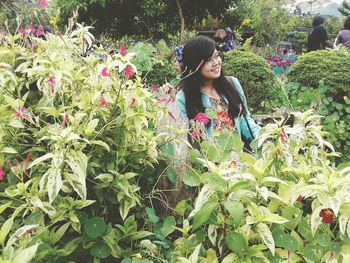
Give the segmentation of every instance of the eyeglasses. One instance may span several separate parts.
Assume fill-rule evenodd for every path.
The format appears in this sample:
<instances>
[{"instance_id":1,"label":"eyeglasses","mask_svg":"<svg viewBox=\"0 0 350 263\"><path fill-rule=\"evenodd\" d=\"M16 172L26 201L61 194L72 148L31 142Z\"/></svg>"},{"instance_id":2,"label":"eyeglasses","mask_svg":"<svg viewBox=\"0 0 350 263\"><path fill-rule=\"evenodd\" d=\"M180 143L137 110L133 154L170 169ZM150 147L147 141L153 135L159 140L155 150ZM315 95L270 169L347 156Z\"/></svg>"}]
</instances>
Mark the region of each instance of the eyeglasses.
<instances>
[{"instance_id":1,"label":"eyeglasses","mask_svg":"<svg viewBox=\"0 0 350 263\"><path fill-rule=\"evenodd\" d=\"M220 51L216 52L211 58L209 58L205 61L205 65L210 66L210 67L213 66L214 62L214 60L217 62L221 62L223 58L223 53Z\"/></svg>"}]
</instances>

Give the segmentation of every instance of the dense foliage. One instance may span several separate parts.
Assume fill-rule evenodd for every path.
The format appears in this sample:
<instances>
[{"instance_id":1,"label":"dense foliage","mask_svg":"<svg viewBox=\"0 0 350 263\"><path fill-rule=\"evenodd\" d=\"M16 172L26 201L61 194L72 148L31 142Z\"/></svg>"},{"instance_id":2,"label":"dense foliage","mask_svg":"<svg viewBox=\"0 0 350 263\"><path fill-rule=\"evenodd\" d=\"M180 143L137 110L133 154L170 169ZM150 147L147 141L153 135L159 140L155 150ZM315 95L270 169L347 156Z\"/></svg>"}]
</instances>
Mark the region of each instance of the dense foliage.
<instances>
[{"instance_id":1,"label":"dense foliage","mask_svg":"<svg viewBox=\"0 0 350 263\"><path fill-rule=\"evenodd\" d=\"M300 83L291 82L286 85L282 83L279 85L280 90L274 94L266 104L266 108L275 109L282 106L290 109L303 111L314 108L317 113L325 117L323 117L322 121L325 131L328 132L327 137L341 155L339 159L344 161L349 161L350 151L350 102L349 96L343 96L337 99L337 100L332 97L327 95L329 89L322 80L317 88L311 88L298 84Z\"/></svg>"},{"instance_id":2,"label":"dense foliage","mask_svg":"<svg viewBox=\"0 0 350 263\"><path fill-rule=\"evenodd\" d=\"M101 47L91 47L93 37L85 27L79 26L63 35L46 34L44 38L37 38L35 34L8 36L6 43L1 49L0 86L0 224L1 262L109 262L117 260L124 263L137 262L277 262L282 260L292 262L336 262L349 260L350 234L349 207L350 169L344 164L336 166L330 160L335 155L332 145L323 138L325 134L312 112L294 113L294 126L283 126L283 122L270 124L263 128L252 146L257 150L251 155L242 151L243 144L232 126L224 127L224 117L213 134L215 140L205 140L205 122L220 112L208 112L193 122L194 131L188 129L188 123L177 118L175 113L168 109L169 118L164 118L162 101L145 89L132 61L142 67L144 60L136 61L133 54L121 46L116 54L110 55ZM168 199L186 184L188 194L177 196L181 201L173 205ZM231 52L229 56L245 57L268 68L266 61L261 62L250 54ZM187 133L201 146L194 150L187 142ZM167 207L166 211L159 209L160 203ZM198 138L201 133L204 140Z\"/></svg>"},{"instance_id":3,"label":"dense foliage","mask_svg":"<svg viewBox=\"0 0 350 263\"><path fill-rule=\"evenodd\" d=\"M335 101L341 99L343 95L348 94L350 83L349 75L350 73L350 54L347 50L333 51L322 50L320 51L311 52L301 57L291 68L289 76L290 81L300 83L304 86L313 87L317 87L320 80L323 80L326 86L328 87L327 94L334 97Z\"/></svg>"},{"instance_id":4,"label":"dense foliage","mask_svg":"<svg viewBox=\"0 0 350 263\"><path fill-rule=\"evenodd\" d=\"M255 110L263 108L263 104L265 100L269 97L270 92L274 91L276 84L276 78L273 72L267 62L262 58L258 56L251 52L239 51L234 51L225 53L224 64L224 69L226 74L228 75L237 77L241 83L248 98L248 103L251 108Z\"/></svg>"}]
</instances>

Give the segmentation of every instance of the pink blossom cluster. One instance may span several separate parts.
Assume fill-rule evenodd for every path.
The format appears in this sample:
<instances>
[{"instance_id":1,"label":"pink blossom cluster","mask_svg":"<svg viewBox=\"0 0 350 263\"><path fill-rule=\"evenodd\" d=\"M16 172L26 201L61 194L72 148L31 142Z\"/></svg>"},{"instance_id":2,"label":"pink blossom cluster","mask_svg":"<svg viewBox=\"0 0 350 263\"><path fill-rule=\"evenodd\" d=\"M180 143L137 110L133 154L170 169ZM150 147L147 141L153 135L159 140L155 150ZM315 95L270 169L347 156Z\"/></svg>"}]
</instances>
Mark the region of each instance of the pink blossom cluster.
<instances>
[{"instance_id":1,"label":"pink blossom cluster","mask_svg":"<svg viewBox=\"0 0 350 263\"><path fill-rule=\"evenodd\" d=\"M270 66L273 67L277 66L278 67L282 67L284 68L293 64L293 62L287 59L283 58L283 56L277 55L269 55L264 59L266 59Z\"/></svg>"},{"instance_id":2,"label":"pink blossom cluster","mask_svg":"<svg viewBox=\"0 0 350 263\"><path fill-rule=\"evenodd\" d=\"M22 37L26 37L32 34L33 35L37 37L39 37L45 35L45 33L42 25L40 25L36 28L32 23L30 23L27 28L22 28L24 27L19 28L19 33Z\"/></svg>"}]
</instances>

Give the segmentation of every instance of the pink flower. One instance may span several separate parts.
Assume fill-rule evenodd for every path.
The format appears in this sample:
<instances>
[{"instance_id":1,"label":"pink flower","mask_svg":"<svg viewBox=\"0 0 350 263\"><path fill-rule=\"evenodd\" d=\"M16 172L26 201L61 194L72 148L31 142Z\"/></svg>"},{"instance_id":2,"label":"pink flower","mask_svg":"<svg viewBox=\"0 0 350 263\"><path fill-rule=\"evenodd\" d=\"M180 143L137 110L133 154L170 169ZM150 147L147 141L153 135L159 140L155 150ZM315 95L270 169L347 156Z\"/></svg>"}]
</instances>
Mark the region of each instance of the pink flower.
<instances>
[{"instance_id":1,"label":"pink flower","mask_svg":"<svg viewBox=\"0 0 350 263\"><path fill-rule=\"evenodd\" d=\"M6 176L6 174L0 165L0 182L4 180Z\"/></svg>"},{"instance_id":2,"label":"pink flower","mask_svg":"<svg viewBox=\"0 0 350 263\"><path fill-rule=\"evenodd\" d=\"M133 97L129 103L128 108L131 108L134 104L136 101L135 97L134 99Z\"/></svg>"},{"instance_id":3,"label":"pink flower","mask_svg":"<svg viewBox=\"0 0 350 263\"><path fill-rule=\"evenodd\" d=\"M200 134L197 130L193 130L195 131L192 131L191 135L194 137L196 137L200 136Z\"/></svg>"},{"instance_id":4,"label":"pink flower","mask_svg":"<svg viewBox=\"0 0 350 263\"><path fill-rule=\"evenodd\" d=\"M176 119L172 112L168 111L168 115L176 122Z\"/></svg>"},{"instance_id":5,"label":"pink flower","mask_svg":"<svg viewBox=\"0 0 350 263\"><path fill-rule=\"evenodd\" d=\"M101 97L99 99L99 107L107 107L107 103L108 104L105 98Z\"/></svg>"},{"instance_id":6,"label":"pink flower","mask_svg":"<svg viewBox=\"0 0 350 263\"><path fill-rule=\"evenodd\" d=\"M19 31L18 31L21 36L24 37L28 35L28 33L26 29L21 27L20 29L19 27Z\"/></svg>"},{"instance_id":7,"label":"pink flower","mask_svg":"<svg viewBox=\"0 0 350 263\"><path fill-rule=\"evenodd\" d=\"M209 119L205 113L199 113L195 116L194 120L204 124L205 125L207 125L209 123Z\"/></svg>"},{"instance_id":8,"label":"pink flower","mask_svg":"<svg viewBox=\"0 0 350 263\"><path fill-rule=\"evenodd\" d=\"M125 56L127 54L127 50L124 44L122 44L119 46L119 50L118 53L123 56Z\"/></svg>"},{"instance_id":9,"label":"pink flower","mask_svg":"<svg viewBox=\"0 0 350 263\"><path fill-rule=\"evenodd\" d=\"M35 35L38 37L45 35L44 31L43 30L43 26L41 25L39 25L36 31Z\"/></svg>"},{"instance_id":10,"label":"pink flower","mask_svg":"<svg viewBox=\"0 0 350 263\"><path fill-rule=\"evenodd\" d=\"M47 80L46 82L50 85L55 85L56 81L56 77L54 76L50 76Z\"/></svg>"},{"instance_id":11,"label":"pink flower","mask_svg":"<svg viewBox=\"0 0 350 263\"><path fill-rule=\"evenodd\" d=\"M32 23L30 23L30 26L29 24L28 28L31 32L32 33L34 34L36 31L36 30Z\"/></svg>"},{"instance_id":12,"label":"pink flower","mask_svg":"<svg viewBox=\"0 0 350 263\"><path fill-rule=\"evenodd\" d=\"M151 84L151 92L157 92L158 90L158 89L157 85L153 84Z\"/></svg>"},{"instance_id":13,"label":"pink flower","mask_svg":"<svg viewBox=\"0 0 350 263\"><path fill-rule=\"evenodd\" d=\"M63 120L62 125L61 123L61 128L65 128L69 122L69 118L68 114L65 114Z\"/></svg>"},{"instance_id":14,"label":"pink flower","mask_svg":"<svg viewBox=\"0 0 350 263\"><path fill-rule=\"evenodd\" d=\"M106 77L110 76L109 75L108 71L106 67L104 67L101 72L101 76Z\"/></svg>"},{"instance_id":15,"label":"pink flower","mask_svg":"<svg viewBox=\"0 0 350 263\"><path fill-rule=\"evenodd\" d=\"M134 74L134 72L131 66L127 66L124 70L124 74L126 78L129 78L133 76Z\"/></svg>"},{"instance_id":16,"label":"pink flower","mask_svg":"<svg viewBox=\"0 0 350 263\"><path fill-rule=\"evenodd\" d=\"M15 112L14 117L17 119L26 118L27 116L26 112L26 108L24 107L19 107L17 111Z\"/></svg>"},{"instance_id":17,"label":"pink flower","mask_svg":"<svg viewBox=\"0 0 350 263\"><path fill-rule=\"evenodd\" d=\"M39 8L43 9L48 7L48 3L47 0L39 0L38 3Z\"/></svg>"},{"instance_id":18,"label":"pink flower","mask_svg":"<svg viewBox=\"0 0 350 263\"><path fill-rule=\"evenodd\" d=\"M31 160L31 153L28 153L25 161L25 164L29 163Z\"/></svg>"},{"instance_id":19,"label":"pink flower","mask_svg":"<svg viewBox=\"0 0 350 263\"><path fill-rule=\"evenodd\" d=\"M286 133L284 128L282 127L280 134L281 138L283 143L286 143L288 138L287 134Z\"/></svg>"}]
</instances>

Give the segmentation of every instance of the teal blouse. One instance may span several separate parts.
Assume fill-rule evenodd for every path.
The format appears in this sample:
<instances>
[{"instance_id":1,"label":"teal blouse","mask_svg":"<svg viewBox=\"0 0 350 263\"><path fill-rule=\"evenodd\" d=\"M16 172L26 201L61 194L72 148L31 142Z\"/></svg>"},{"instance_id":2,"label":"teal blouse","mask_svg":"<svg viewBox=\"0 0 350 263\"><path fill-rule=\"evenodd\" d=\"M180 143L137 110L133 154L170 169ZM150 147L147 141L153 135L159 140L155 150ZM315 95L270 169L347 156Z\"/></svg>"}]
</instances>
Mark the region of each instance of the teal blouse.
<instances>
[{"instance_id":1,"label":"teal blouse","mask_svg":"<svg viewBox=\"0 0 350 263\"><path fill-rule=\"evenodd\" d=\"M255 123L255 121L251 118L250 113L248 109L246 98L240 83L236 77L230 77L236 89L239 94L247 113L246 119L255 138L261 127ZM239 134L245 138L245 139L250 141L254 139L252 137L246 122L243 115L239 115L234 119L235 127ZM187 118L186 103L184 91L180 90L176 96L176 101L180 109L180 113L181 117ZM210 99L208 95L202 92L201 98L204 108L210 108L212 107ZM208 136L211 137L213 133L214 120L210 120L212 121L207 129Z\"/></svg>"}]
</instances>

